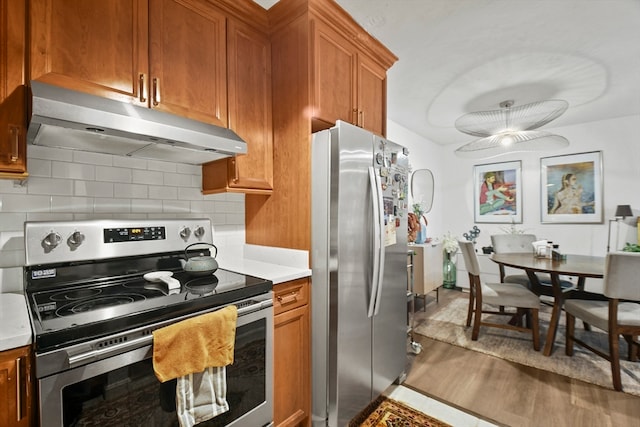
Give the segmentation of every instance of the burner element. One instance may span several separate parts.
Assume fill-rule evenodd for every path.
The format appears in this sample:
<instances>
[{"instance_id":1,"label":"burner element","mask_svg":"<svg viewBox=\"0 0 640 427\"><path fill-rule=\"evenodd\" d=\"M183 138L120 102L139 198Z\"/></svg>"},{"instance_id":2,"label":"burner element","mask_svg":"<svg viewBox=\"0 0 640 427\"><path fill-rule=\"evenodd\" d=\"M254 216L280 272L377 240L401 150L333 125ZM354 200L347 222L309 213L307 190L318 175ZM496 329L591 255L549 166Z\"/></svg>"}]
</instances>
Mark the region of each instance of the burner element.
<instances>
[{"instance_id":1,"label":"burner element","mask_svg":"<svg viewBox=\"0 0 640 427\"><path fill-rule=\"evenodd\" d=\"M100 288L84 288L82 289L75 289L65 290L62 292L54 294L50 299L53 301L75 301L96 296L102 292Z\"/></svg>"},{"instance_id":2,"label":"burner element","mask_svg":"<svg viewBox=\"0 0 640 427\"><path fill-rule=\"evenodd\" d=\"M56 315L63 317L69 315L91 311L97 309L110 307L130 303L136 301L144 300L145 298L142 294L131 293L127 294L91 298L68 304L56 310Z\"/></svg>"}]
</instances>

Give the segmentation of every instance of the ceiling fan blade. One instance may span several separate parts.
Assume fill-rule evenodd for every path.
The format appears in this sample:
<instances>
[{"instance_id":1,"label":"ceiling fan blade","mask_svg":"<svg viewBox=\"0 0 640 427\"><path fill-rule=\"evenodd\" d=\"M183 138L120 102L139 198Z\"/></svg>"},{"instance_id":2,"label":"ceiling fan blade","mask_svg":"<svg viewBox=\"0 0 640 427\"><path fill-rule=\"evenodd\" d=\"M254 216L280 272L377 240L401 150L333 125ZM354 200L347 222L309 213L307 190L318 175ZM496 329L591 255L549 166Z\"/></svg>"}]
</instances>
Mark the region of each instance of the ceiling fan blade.
<instances>
[{"instance_id":1,"label":"ceiling fan blade","mask_svg":"<svg viewBox=\"0 0 640 427\"><path fill-rule=\"evenodd\" d=\"M551 100L545 100L514 107L508 106L497 110L473 112L464 115L458 118L455 122L456 129L464 133L474 136L485 137L489 137L508 130L515 131L524 131L533 130L545 125L563 114L567 110L569 103L564 100L553 99Z\"/></svg>"},{"instance_id":2,"label":"ceiling fan blade","mask_svg":"<svg viewBox=\"0 0 640 427\"><path fill-rule=\"evenodd\" d=\"M476 140L466 144L455 150L455 154L460 157L467 158L488 158L510 153L519 152L552 150L566 147L570 144L567 139L559 135L552 134L544 131L521 131L523 132L504 133Z\"/></svg>"}]
</instances>

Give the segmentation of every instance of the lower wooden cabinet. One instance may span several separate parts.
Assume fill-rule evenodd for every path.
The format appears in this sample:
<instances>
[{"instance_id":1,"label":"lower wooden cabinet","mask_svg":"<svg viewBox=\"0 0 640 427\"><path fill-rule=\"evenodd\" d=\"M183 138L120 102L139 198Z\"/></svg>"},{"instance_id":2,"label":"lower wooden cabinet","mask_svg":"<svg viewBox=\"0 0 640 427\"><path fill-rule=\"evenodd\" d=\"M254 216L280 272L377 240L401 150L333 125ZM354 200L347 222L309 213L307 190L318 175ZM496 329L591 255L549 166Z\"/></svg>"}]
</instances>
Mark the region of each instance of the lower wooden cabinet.
<instances>
[{"instance_id":1,"label":"lower wooden cabinet","mask_svg":"<svg viewBox=\"0 0 640 427\"><path fill-rule=\"evenodd\" d=\"M16 349L0 352L0 426L7 427L23 427L35 425L32 413L33 407L32 364L32 355L30 346L24 346Z\"/></svg>"},{"instance_id":2,"label":"lower wooden cabinet","mask_svg":"<svg viewBox=\"0 0 640 427\"><path fill-rule=\"evenodd\" d=\"M310 307L309 303L310 283L308 277L280 284L274 286L274 425L279 427L302 426L309 426L311 419L311 389L310 346Z\"/></svg>"}]
</instances>

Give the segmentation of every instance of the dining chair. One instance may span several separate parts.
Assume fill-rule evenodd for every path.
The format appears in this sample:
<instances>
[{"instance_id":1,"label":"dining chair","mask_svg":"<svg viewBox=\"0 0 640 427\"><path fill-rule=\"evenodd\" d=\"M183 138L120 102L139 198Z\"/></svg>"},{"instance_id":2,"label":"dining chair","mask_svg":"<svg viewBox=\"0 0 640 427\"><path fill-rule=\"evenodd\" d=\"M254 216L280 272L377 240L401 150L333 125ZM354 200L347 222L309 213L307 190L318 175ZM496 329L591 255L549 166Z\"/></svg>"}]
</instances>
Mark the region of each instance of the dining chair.
<instances>
[{"instance_id":1,"label":"dining chair","mask_svg":"<svg viewBox=\"0 0 640 427\"><path fill-rule=\"evenodd\" d=\"M537 241L536 235L530 234L497 234L491 236L492 246L495 253L529 253L534 254L533 242ZM504 266L499 264L500 280L503 283L518 283L530 289L538 295L543 295L553 297L553 292L551 278L548 273L536 273L540 286L531 282L527 274L520 274L506 275ZM567 280L561 279L560 283L562 288L568 288L573 286L572 282Z\"/></svg>"},{"instance_id":2,"label":"dining chair","mask_svg":"<svg viewBox=\"0 0 640 427\"><path fill-rule=\"evenodd\" d=\"M538 314L540 305L539 297L527 288L514 283L482 283L480 277L480 269L476 253L472 242L464 241L458 241L464 259L465 265L468 272L470 285L469 304L466 325L470 326L473 319L472 341L478 340L480 326L492 327L515 330L521 332L531 332L534 350L538 351L540 347ZM529 318L527 323L528 327L521 326L520 322L498 323L482 320L483 314L490 314L522 317L523 314L527 314ZM499 310L492 310L485 308L484 304L500 307L513 307L517 309L516 313Z\"/></svg>"},{"instance_id":3,"label":"dining chair","mask_svg":"<svg viewBox=\"0 0 640 427\"><path fill-rule=\"evenodd\" d=\"M565 300L564 307L566 314L566 354L572 357L574 342L602 357L610 362L614 389L618 391L622 391L619 356L619 336L622 335L628 344L628 358L633 361L637 361L640 344L638 340L640 333L640 286L638 280L640 273L640 253L632 253L618 252L608 254L605 261L604 286L604 294L609 301L603 301L572 299ZM576 317L608 333L608 353L588 343L575 335L575 321ZM585 331L584 335L594 333Z\"/></svg>"}]
</instances>

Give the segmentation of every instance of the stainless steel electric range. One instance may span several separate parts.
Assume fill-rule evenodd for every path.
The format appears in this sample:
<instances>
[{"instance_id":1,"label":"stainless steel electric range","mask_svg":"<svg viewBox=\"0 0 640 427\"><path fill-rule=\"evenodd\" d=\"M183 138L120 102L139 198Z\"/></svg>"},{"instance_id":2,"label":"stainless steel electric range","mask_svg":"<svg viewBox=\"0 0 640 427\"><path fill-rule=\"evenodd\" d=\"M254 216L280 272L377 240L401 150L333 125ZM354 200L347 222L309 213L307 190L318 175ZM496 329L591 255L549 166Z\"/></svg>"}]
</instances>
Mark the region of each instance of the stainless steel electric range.
<instances>
[{"instance_id":1,"label":"stainless steel electric range","mask_svg":"<svg viewBox=\"0 0 640 427\"><path fill-rule=\"evenodd\" d=\"M209 219L172 219L168 220L98 220L25 223L25 285L35 343L35 360L41 426L117 425L125 421L131 425L178 426L170 383L160 384L155 378L152 367L152 330L235 303L238 310L234 363L227 368L227 396L231 410L201 425L210 426L270 425L272 421L272 336L273 328L272 285L270 281L221 269L202 277L188 275L183 269L186 257L208 252L208 245L194 245L185 253L185 247L195 243L212 243L211 225ZM145 274L157 271L170 275L178 282L151 281L144 278Z\"/></svg>"}]
</instances>

